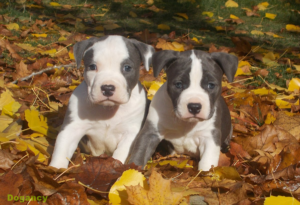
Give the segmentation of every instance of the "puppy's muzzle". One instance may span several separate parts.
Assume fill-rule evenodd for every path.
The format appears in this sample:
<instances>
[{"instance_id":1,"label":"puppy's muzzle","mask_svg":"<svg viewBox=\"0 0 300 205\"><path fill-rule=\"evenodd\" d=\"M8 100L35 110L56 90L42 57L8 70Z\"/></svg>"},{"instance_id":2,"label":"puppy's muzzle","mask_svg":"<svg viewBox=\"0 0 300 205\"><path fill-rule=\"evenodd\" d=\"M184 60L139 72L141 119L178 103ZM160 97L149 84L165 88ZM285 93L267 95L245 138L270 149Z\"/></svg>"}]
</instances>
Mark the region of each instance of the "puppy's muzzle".
<instances>
[{"instance_id":1,"label":"puppy's muzzle","mask_svg":"<svg viewBox=\"0 0 300 205\"><path fill-rule=\"evenodd\" d=\"M193 114L194 115L198 115L196 114L200 113L202 106L200 103L189 103L187 106L189 113Z\"/></svg>"},{"instance_id":2,"label":"puppy's muzzle","mask_svg":"<svg viewBox=\"0 0 300 205\"><path fill-rule=\"evenodd\" d=\"M113 85L102 85L101 88L102 94L107 97L111 97L114 93L115 89L115 86Z\"/></svg>"}]
</instances>

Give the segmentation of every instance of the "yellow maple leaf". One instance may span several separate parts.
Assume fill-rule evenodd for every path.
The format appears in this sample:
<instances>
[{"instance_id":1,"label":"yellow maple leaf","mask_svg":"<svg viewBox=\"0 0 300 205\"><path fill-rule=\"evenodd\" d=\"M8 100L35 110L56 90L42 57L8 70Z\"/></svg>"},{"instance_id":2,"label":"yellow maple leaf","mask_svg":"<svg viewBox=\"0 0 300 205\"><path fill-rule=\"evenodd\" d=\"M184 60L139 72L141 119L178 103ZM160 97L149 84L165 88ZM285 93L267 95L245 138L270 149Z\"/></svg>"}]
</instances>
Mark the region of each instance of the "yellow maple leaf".
<instances>
[{"instance_id":1,"label":"yellow maple leaf","mask_svg":"<svg viewBox=\"0 0 300 205\"><path fill-rule=\"evenodd\" d=\"M172 45L176 48L173 50L178 51L184 51L184 45L183 45L179 43L174 41L173 43L172 41Z\"/></svg>"},{"instance_id":2,"label":"yellow maple leaf","mask_svg":"<svg viewBox=\"0 0 300 205\"><path fill-rule=\"evenodd\" d=\"M119 179L119 180L114 183L109 192L109 202L114 205L120 204L125 205L129 204L127 200L128 197L125 186L134 186L139 185L142 187L148 188L148 185L146 180L147 179L143 176L144 175L136 170L130 169L125 171Z\"/></svg>"},{"instance_id":3,"label":"yellow maple leaf","mask_svg":"<svg viewBox=\"0 0 300 205\"><path fill-rule=\"evenodd\" d=\"M49 4L54 7L58 7L62 5L56 2L50 2Z\"/></svg>"},{"instance_id":4,"label":"yellow maple leaf","mask_svg":"<svg viewBox=\"0 0 300 205\"><path fill-rule=\"evenodd\" d=\"M170 27L168 25L164 24L160 24L156 27L159 29L164 30L170 30Z\"/></svg>"},{"instance_id":5,"label":"yellow maple leaf","mask_svg":"<svg viewBox=\"0 0 300 205\"><path fill-rule=\"evenodd\" d=\"M264 32L256 30L252 30L251 33L253 35L264 35Z\"/></svg>"},{"instance_id":6,"label":"yellow maple leaf","mask_svg":"<svg viewBox=\"0 0 300 205\"><path fill-rule=\"evenodd\" d=\"M163 84L162 82L155 81L155 82L151 84L150 88L149 88L147 96L149 100L152 100L153 97L157 91Z\"/></svg>"},{"instance_id":7,"label":"yellow maple leaf","mask_svg":"<svg viewBox=\"0 0 300 205\"><path fill-rule=\"evenodd\" d=\"M238 7L238 3L236 3L236 2L232 0L228 0L225 4L225 7Z\"/></svg>"},{"instance_id":8,"label":"yellow maple leaf","mask_svg":"<svg viewBox=\"0 0 300 205\"><path fill-rule=\"evenodd\" d=\"M46 38L47 36L47 34L31 34L32 36L37 37Z\"/></svg>"},{"instance_id":9,"label":"yellow maple leaf","mask_svg":"<svg viewBox=\"0 0 300 205\"><path fill-rule=\"evenodd\" d=\"M13 119L11 117L5 116L0 116L0 132L1 132L6 129L9 125L9 124L13 122Z\"/></svg>"},{"instance_id":10,"label":"yellow maple leaf","mask_svg":"<svg viewBox=\"0 0 300 205\"><path fill-rule=\"evenodd\" d=\"M240 18L232 14L230 14L230 18L233 19L238 19Z\"/></svg>"},{"instance_id":11,"label":"yellow maple leaf","mask_svg":"<svg viewBox=\"0 0 300 205\"><path fill-rule=\"evenodd\" d=\"M171 189L171 180L167 180L162 178L161 174L157 173L156 171L152 171L152 173L150 177L149 178L150 189L148 190L145 189L138 184L139 185L133 186L126 186L126 191L128 195L128 200L130 204L137 205L143 204L152 205L172 205L179 204L179 203L183 196L183 193L177 192L172 192Z\"/></svg>"},{"instance_id":12,"label":"yellow maple leaf","mask_svg":"<svg viewBox=\"0 0 300 205\"><path fill-rule=\"evenodd\" d=\"M298 94L299 93L300 85L300 79L298 78L291 78L293 79L289 82L288 91L294 92L295 90Z\"/></svg>"},{"instance_id":13,"label":"yellow maple leaf","mask_svg":"<svg viewBox=\"0 0 300 205\"><path fill-rule=\"evenodd\" d=\"M211 18L212 16L213 18L214 13L212 12L202 12L202 15L205 15Z\"/></svg>"},{"instance_id":14,"label":"yellow maple leaf","mask_svg":"<svg viewBox=\"0 0 300 205\"><path fill-rule=\"evenodd\" d=\"M44 51L39 51L40 54L45 55L51 55L49 56L54 57L57 51L56 49L52 49Z\"/></svg>"},{"instance_id":15,"label":"yellow maple leaf","mask_svg":"<svg viewBox=\"0 0 300 205\"><path fill-rule=\"evenodd\" d=\"M39 155L37 160L41 162L44 162L46 159L46 157L38 150L28 143L23 140L19 139L15 139L17 140L15 141L19 143L15 145L17 150L22 151L27 151L25 150L29 149L36 155L34 156Z\"/></svg>"},{"instance_id":16,"label":"yellow maple leaf","mask_svg":"<svg viewBox=\"0 0 300 205\"><path fill-rule=\"evenodd\" d=\"M262 11L266 9L269 5L269 3L267 2L263 2L259 4L257 5L259 6L257 6L260 11Z\"/></svg>"},{"instance_id":17,"label":"yellow maple leaf","mask_svg":"<svg viewBox=\"0 0 300 205\"><path fill-rule=\"evenodd\" d=\"M286 26L286 30L293 32L300 32L300 26L298 26L291 24L287 24Z\"/></svg>"},{"instance_id":18,"label":"yellow maple leaf","mask_svg":"<svg viewBox=\"0 0 300 205\"><path fill-rule=\"evenodd\" d=\"M21 106L21 104L15 101L13 102L12 102L3 106L1 115L5 115L8 116L13 117L16 112L18 111Z\"/></svg>"},{"instance_id":19,"label":"yellow maple leaf","mask_svg":"<svg viewBox=\"0 0 300 205\"><path fill-rule=\"evenodd\" d=\"M251 64L249 62L245 61L240 61L238 65L238 68L236 72L235 76L244 75L252 75L251 71L250 73Z\"/></svg>"},{"instance_id":20,"label":"yellow maple leaf","mask_svg":"<svg viewBox=\"0 0 300 205\"><path fill-rule=\"evenodd\" d=\"M172 50L176 49L171 42L167 42L165 39L159 38L158 40L158 44L157 42L156 48L164 50Z\"/></svg>"},{"instance_id":21,"label":"yellow maple leaf","mask_svg":"<svg viewBox=\"0 0 300 205\"><path fill-rule=\"evenodd\" d=\"M19 30L19 25L16 23L9 23L11 24L7 24L6 26L8 30Z\"/></svg>"},{"instance_id":22,"label":"yellow maple leaf","mask_svg":"<svg viewBox=\"0 0 300 205\"><path fill-rule=\"evenodd\" d=\"M32 110L26 109L24 113L25 113L25 119L27 120L29 128L35 131L45 135L47 136L48 130L49 128L47 122L47 118L42 115L41 116L37 110Z\"/></svg>"},{"instance_id":23,"label":"yellow maple leaf","mask_svg":"<svg viewBox=\"0 0 300 205\"><path fill-rule=\"evenodd\" d=\"M69 54L69 57L71 60L75 60L74 53L72 52L67 53Z\"/></svg>"},{"instance_id":24,"label":"yellow maple leaf","mask_svg":"<svg viewBox=\"0 0 300 205\"><path fill-rule=\"evenodd\" d=\"M291 104L288 102L281 99L276 99L275 102L277 106L281 109L287 108L291 108Z\"/></svg>"},{"instance_id":25,"label":"yellow maple leaf","mask_svg":"<svg viewBox=\"0 0 300 205\"><path fill-rule=\"evenodd\" d=\"M265 12L265 17L271 19L275 19L277 15L278 14L266 13Z\"/></svg>"},{"instance_id":26,"label":"yellow maple leaf","mask_svg":"<svg viewBox=\"0 0 300 205\"><path fill-rule=\"evenodd\" d=\"M266 119L265 120L265 124L271 124L275 122L276 118L273 114L272 116L272 113L268 113Z\"/></svg>"},{"instance_id":27,"label":"yellow maple leaf","mask_svg":"<svg viewBox=\"0 0 300 205\"><path fill-rule=\"evenodd\" d=\"M267 95L271 94L276 95L277 93L270 89L262 88L258 88L260 89L255 89L251 91L254 92L255 95Z\"/></svg>"},{"instance_id":28,"label":"yellow maple leaf","mask_svg":"<svg viewBox=\"0 0 300 205\"><path fill-rule=\"evenodd\" d=\"M1 110L4 108L2 107L10 103L15 101L12 96L12 93L7 89L1 94L0 101L0 110Z\"/></svg>"},{"instance_id":29,"label":"yellow maple leaf","mask_svg":"<svg viewBox=\"0 0 300 205\"><path fill-rule=\"evenodd\" d=\"M187 21L188 19L188 17L186 13L176 13L177 15L182 17L186 19Z\"/></svg>"},{"instance_id":30,"label":"yellow maple leaf","mask_svg":"<svg viewBox=\"0 0 300 205\"><path fill-rule=\"evenodd\" d=\"M294 197L278 196L269 196L271 197L266 197L264 204L265 205L288 205L286 204L295 205L300 205L300 202L296 199Z\"/></svg>"}]
</instances>

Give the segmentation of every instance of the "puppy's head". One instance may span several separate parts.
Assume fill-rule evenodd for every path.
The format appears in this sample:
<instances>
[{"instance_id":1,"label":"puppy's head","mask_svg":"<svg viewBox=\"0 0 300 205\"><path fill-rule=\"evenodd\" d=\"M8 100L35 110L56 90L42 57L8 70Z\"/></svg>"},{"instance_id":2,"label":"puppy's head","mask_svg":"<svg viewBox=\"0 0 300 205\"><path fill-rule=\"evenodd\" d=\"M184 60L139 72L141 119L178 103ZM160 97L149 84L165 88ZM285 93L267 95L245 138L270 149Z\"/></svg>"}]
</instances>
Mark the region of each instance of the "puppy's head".
<instances>
[{"instance_id":1,"label":"puppy's head","mask_svg":"<svg viewBox=\"0 0 300 205\"><path fill-rule=\"evenodd\" d=\"M161 51L154 54L152 64L153 62L154 75L157 76L164 67L167 74L167 91L169 96L172 101L175 113L178 118L182 120L192 122L206 120L211 118L215 110L215 104L220 96L222 87L221 83L224 72L230 82L232 82L237 69L238 60L237 57L229 54L220 52L209 54L205 52L197 50L190 51L181 52L169 51Z\"/></svg>"},{"instance_id":2,"label":"puppy's head","mask_svg":"<svg viewBox=\"0 0 300 205\"><path fill-rule=\"evenodd\" d=\"M146 69L149 70L149 66L154 49L152 46L143 43L132 39L127 39L121 36L107 36L100 38L92 38L76 43L74 47L74 54L78 69L80 67L81 61L83 58L85 67L84 78L87 85L89 99L92 103L107 106L112 106L127 103L130 97L132 89L135 87L138 82L140 65L143 60Z\"/></svg>"}]
</instances>

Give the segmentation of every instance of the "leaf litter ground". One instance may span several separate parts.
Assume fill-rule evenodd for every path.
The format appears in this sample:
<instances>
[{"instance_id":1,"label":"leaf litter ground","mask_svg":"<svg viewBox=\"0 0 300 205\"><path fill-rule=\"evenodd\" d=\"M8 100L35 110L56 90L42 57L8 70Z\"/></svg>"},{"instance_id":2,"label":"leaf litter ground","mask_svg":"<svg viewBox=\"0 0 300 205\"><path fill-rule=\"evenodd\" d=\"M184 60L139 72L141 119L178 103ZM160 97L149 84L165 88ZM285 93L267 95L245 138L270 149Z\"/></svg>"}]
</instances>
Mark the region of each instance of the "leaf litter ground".
<instances>
[{"instance_id":1,"label":"leaf litter ground","mask_svg":"<svg viewBox=\"0 0 300 205\"><path fill-rule=\"evenodd\" d=\"M55 2L34 0L22 1L0 3L0 132L0 204L22 204L21 196L31 196L22 203L31 204L42 204L33 197L44 196L48 204L162 204L193 204L197 203L216 204L292 204L299 204L300 196L299 182L300 168L298 163L300 159L300 127L299 102L300 72L299 25L300 1L275 1L265 2L256 0L251 2L235 1L210 1L205 3L193 0L180 0L171 4L166 1L133 1L119 0L89 3L77 1L72 2L62 1ZM229 107L234 128L233 138L230 143L229 152L220 154L219 166L207 172L198 172L196 161L188 156L180 155L167 156L159 149L143 170L135 165L124 165L110 157L104 155L95 157L76 151L67 170L58 170L48 166L56 136L62 123L68 101L72 91L83 81L82 70L75 70L73 48L74 44L91 36L102 36L107 34L117 34L138 39L152 45L158 50L171 50L182 51L192 49L201 49L210 52L220 51L234 54L239 57L239 66L234 82L229 84L224 77L222 84L222 94ZM163 71L158 78L154 78L151 69L148 73L141 67L140 80L147 91L149 100L167 79ZM8 201L8 195L17 196L18 200Z\"/></svg>"}]
</instances>

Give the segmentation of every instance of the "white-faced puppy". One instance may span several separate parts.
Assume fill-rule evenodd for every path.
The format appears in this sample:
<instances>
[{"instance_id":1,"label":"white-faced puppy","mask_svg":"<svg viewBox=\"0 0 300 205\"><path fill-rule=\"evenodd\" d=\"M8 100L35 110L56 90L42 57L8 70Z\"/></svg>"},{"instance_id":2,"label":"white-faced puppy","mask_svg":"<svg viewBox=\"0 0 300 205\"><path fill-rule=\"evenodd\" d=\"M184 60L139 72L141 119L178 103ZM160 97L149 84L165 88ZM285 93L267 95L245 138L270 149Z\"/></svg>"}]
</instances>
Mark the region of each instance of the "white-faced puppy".
<instances>
[{"instance_id":1,"label":"white-faced puppy","mask_svg":"<svg viewBox=\"0 0 300 205\"><path fill-rule=\"evenodd\" d=\"M154 54L152 58L152 62L155 76L158 76L162 68L165 68L167 75L167 82L161 86L155 95L150 105L149 112L145 123L134 143L129 156L129 163L133 162L138 165L145 165L154 152L160 141L164 139L172 143L175 152L187 154L201 159L197 168L206 171L210 169L212 165L217 166L219 158L220 150L221 146L227 146L223 143L230 138L232 133L231 119L229 110L221 94L222 84L222 77L224 72L230 82L232 82L237 69L238 60L235 56L225 53L218 52L209 54L205 52L196 50L182 52L168 51L161 51Z\"/></svg>"},{"instance_id":2,"label":"white-faced puppy","mask_svg":"<svg viewBox=\"0 0 300 205\"><path fill-rule=\"evenodd\" d=\"M70 98L67 112L60 132L57 138L50 166L61 168L66 168L69 162L66 157L71 158L80 140L84 135L88 136L89 140L87 144L93 156L98 156L104 153L108 154L124 163L128 155L132 143L141 128L146 108L146 94L139 81L139 75L140 65L143 60L146 70L149 70L149 65L154 49L153 47L135 40L129 39L119 36L107 36L100 38L91 38L75 44L74 49L74 55L78 68L83 58L85 67L84 74L84 80L74 91Z\"/></svg>"}]
</instances>

